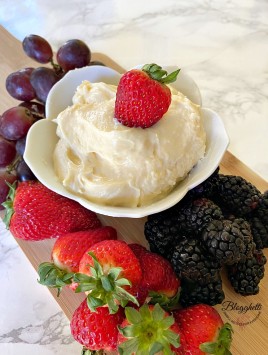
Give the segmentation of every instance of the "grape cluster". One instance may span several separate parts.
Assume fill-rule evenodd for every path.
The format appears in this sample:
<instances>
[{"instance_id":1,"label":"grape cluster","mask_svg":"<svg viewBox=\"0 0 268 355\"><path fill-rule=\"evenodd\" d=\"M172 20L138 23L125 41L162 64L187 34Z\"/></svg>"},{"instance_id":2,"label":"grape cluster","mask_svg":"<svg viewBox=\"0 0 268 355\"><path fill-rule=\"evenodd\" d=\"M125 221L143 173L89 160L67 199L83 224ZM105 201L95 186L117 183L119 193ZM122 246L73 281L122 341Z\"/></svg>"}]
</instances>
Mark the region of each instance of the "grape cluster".
<instances>
[{"instance_id":1,"label":"grape cluster","mask_svg":"<svg viewBox=\"0 0 268 355\"><path fill-rule=\"evenodd\" d=\"M45 105L49 91L57 81L59 81L68 71L86 66L97 65L105 65L101 62L91 61L91 51L87 44L78 39L72 39L67 41L60 47L56 53L56 62L54 61L52 48L48 41L42 37L37 35L32 34L25 37L22 43L22 47L26 55L42 65L35 68L29 67L20 69L8 75L6 79L6 91L14 98L21 101L18 105L7 110L0 116L0 209L7 196L9 189L7 182L11 185L15 180L23 181L36 179L34 175L23 159L27 134L30 128L36 121L45 117Z\"/></svg>"}]
</instances>

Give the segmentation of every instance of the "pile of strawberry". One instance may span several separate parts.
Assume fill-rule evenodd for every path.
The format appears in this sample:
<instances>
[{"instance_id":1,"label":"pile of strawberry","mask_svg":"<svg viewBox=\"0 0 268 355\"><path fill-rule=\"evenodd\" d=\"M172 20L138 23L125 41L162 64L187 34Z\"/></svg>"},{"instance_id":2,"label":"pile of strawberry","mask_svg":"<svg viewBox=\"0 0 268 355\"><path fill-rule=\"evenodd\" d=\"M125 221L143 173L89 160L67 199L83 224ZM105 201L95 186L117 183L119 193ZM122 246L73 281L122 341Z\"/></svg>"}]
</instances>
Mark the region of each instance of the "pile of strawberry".
<instances>
[{"instance_id":1,"label":"pile of strawberry","mask_svg":"<svg viewBox=\"0 0 268 355\"><path fill-rule=\"evenodd\" d=\"M39 282L48 287L57 289L59 296L63 287L69 287L76 293L85 293L85 299L74 312L70 325L73 338L82 345L84 354L102 354L106 351L116 351L120 354L155 354L161 351L165 354L230 354L229 350L232 338L232 329L228 323L224 324L219 314L213 307L201 304L182 309L179 305L180 282L169 262L161 256L151 252L140 244L130 244L118 239L117 232L112 226L103 226L95 213L86 209L77 203L50 190L38 181L20 182L18 186L11 186L9 197L5 204L6 210L6 222L15 237L33 241L49 238L55 238L50 260L39 265Z\"/></svg>"}]
</instances>

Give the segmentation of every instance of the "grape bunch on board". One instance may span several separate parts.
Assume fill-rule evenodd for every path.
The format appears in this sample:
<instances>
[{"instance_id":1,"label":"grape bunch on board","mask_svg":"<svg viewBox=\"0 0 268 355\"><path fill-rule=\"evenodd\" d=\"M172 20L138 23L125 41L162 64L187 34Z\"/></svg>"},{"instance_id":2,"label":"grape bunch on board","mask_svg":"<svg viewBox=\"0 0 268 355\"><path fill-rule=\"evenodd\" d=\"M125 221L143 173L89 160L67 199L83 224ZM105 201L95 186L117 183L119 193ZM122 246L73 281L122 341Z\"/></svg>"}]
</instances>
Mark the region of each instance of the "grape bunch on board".
<instances>
[{"instance_id":1,"label":"grape bunch on board","mask_svg":"<svg viewBox=\"0 0 268 355\"><path fill-rule=\"evenodd\" d=\"M22 43L22 48L26 55L41 65L37 67L31 67L21 68L14 72L9 74L6 79L6 89L10 96L21 102L18 105L10 108L0 115L0 209L4 209L1 204L6 200L9 189L8 184L13 184L16 180L21 181L35 180L36 178L26 163L23 159L27 134L30 128L37 120L45 118L45 105L48 94L53 85L59 81L68 71L90 65L105 65L101 62L91 60L91 51L87 44L78 39L72 39L65 42L56 52L56 62L55 62L52 48L48 41L39 35L32 34L25 37Z\"/></svg>"}]
</instances>

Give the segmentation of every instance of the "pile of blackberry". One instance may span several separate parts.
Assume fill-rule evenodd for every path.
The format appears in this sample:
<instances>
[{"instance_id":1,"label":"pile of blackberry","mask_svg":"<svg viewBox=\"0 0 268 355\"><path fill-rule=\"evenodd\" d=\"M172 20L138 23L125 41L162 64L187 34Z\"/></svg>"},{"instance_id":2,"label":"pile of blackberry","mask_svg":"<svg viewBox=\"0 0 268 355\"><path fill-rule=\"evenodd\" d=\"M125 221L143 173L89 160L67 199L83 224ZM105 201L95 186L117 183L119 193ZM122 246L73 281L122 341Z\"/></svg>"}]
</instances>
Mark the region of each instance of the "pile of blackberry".
<instances>
[{"instance_id":1,"label":"pile of blackberry","mask_svg":"<svg viewBox=\"0 0 268 355\"><path fill-rule=\"evenodd\" d=\"M230 283L236 292L245 295L253 295L259 292L259 284L264 275L264 267L266 263L266 258L263 253L263 249L268 247L268 191L262 194L255 186L240 176L226 175L221 174L218 169L205 181L190 191L178 204L163 212L148 216L144 229L144 233L151 250L167 258L172 264L182 283L181 287L180 302L183 307L199 303L205 303L211 305L215 305L222 302L225 296L223 291L221 273L225 270Z\"/></svg>"}]
</instances>

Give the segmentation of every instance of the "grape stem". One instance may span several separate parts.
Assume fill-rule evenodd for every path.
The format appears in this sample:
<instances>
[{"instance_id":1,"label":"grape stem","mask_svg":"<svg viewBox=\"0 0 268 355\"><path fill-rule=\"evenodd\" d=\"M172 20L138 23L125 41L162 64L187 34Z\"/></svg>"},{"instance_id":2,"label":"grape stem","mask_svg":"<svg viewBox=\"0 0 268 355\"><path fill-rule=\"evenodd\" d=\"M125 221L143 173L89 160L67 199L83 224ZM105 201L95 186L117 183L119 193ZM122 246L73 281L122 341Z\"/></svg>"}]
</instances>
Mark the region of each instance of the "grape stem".
<instances>
[{"instance_id":1,"label":"grape stem","mask_svg":"<svg viewBox=\"0 0 268 355\"><path fill-rule=\"evenodd\" d=\"M11 164L9 164L6 168L7 173L12 174L13 171L15 171L18 165L22 159L21 155L18 155Z\"/></svg>"},{"instance_id":2,"label":"grape stem","mask_svg":"<svg viewBox=\"0 0 268 355\"><path fill-rule=\"evenodd\" d=\"M61 75L63 72L63 70L60 65L54 62L53 59L53 57L50 62L53 68L57 75Z\"/></svg>"}]
</instances>

